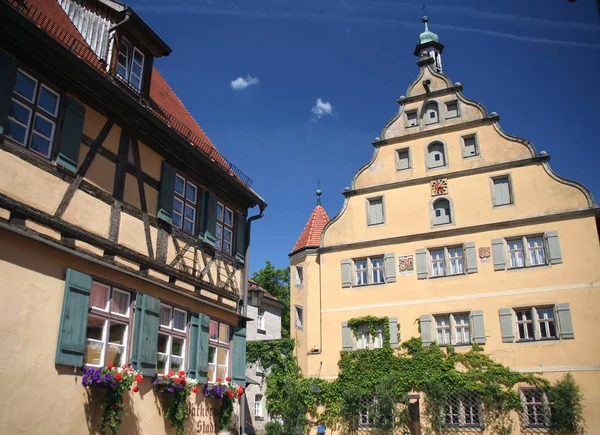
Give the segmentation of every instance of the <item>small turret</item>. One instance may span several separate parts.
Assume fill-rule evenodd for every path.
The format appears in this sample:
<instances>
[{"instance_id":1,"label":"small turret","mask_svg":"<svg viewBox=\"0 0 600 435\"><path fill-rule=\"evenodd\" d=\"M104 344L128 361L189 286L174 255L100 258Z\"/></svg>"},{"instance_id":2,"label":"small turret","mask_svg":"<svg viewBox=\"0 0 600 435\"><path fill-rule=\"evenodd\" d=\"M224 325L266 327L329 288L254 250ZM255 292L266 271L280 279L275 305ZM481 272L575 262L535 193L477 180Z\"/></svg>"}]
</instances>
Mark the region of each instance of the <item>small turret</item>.
<instances>
[{"instance_id":1,"label":"small turret","mask_svg":"<svg viewBox=\"0 0 600 435\"><path fill-rule=\"evenodd\" d=\"M425 27L424 31L420 34L414 54L419 57L419 61L425 60L423 58L429 58L433 60L429 61L438 72L442 72L442 61L441 56L444 46L438 42L438 35L428 29L428 17L426 16L422 18Z\"/></svg>"}]
</instances>

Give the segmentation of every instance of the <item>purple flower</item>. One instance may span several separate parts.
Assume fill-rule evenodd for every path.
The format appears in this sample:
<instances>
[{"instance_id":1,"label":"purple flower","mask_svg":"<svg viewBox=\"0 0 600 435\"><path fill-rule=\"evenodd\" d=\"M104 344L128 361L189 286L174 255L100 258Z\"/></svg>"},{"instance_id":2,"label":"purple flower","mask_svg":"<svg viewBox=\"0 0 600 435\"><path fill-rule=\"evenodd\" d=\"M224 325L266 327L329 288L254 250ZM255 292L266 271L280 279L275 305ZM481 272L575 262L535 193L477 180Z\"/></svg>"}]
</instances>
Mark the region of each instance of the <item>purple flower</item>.
<instances>
[{"instance_id":1,"label":"purple flower","mask_svg":"<svg viewBox=\"0 0 600 435\"><path fill-rule=\"evenodd\" d=\"M173 387L169 387L168 390L171 394L172 393L175 391Z\"/></svg>"}]
</instances>

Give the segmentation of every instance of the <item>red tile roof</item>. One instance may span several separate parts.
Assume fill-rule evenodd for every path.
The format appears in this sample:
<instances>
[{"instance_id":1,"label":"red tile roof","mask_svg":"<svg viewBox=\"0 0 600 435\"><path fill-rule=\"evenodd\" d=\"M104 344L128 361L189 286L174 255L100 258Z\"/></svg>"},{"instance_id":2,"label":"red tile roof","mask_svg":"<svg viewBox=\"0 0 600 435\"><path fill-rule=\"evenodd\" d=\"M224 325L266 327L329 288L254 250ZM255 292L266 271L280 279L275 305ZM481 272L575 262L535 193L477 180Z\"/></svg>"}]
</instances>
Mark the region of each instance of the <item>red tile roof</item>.
<instances>
[{"instance_id":1,"label":"red tile roof","mask_svg":"<svg viewBox=\"0 0 600 435\"><path fill-rule=\"evenodd\" d=\"M329 218L325 210L321 205L317 205L313 211L301 234L291 252L295 252L301 249L309 247L319 247L320 243L320 238L325 225L329 222Z\"/></svg>"},{"instance_id":2,"label":"red tile roof","mask_svg":"<svg viewBox=\"0 0 600 435\"><path fill-rule=\"evenodd\" d=\"M175 131L183 136L194 146L198 148L213 161L237 181L248 187L252 184L250 179L221 155L169 85L160 74L157 69L153 67L150 92L150 97L160 108L165 113L160 113L148 107L154 114ZM6 0L14 7L39 27L44 30L79 57L86 61L100 73L108 78L108 74L102 64L68 16L56 0Z\"/></svg>"},{"instance_id":3,"label":"red tile roof","mask_svg":"<svg viewBox=\"0 0 600 435\"><path fill-rule=\"evenodd\" d=\"M264 292L264 294L267 298L280 302L277 298L268 292L263 288L255 281L251 278L249 278L248 281L248 291L254 290L258 290Z\"/></svg>"}]
</instances>

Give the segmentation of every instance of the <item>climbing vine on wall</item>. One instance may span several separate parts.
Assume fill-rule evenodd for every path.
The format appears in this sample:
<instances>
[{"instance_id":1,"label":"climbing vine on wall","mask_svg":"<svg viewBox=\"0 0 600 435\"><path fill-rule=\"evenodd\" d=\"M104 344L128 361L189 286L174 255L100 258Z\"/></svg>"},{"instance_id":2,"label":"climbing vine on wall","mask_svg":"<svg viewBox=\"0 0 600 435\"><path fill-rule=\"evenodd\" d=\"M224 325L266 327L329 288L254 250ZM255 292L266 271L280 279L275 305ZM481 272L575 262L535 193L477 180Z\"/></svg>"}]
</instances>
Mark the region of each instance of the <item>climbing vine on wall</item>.
<instances>
[{"instance_id":1,"label":"climbing vine on wall","mask_svg":"<svg viewBox=\"0 0 600 435\"><path fill-rule=\"evenodd\" d=\"M578 429L584 426L581 416L581 396L573 379L551 386L548 381L536 374L515 372L495 361L477 344L467 351L456 351L450 346L443 348L433 344L424 348L420 338L412 338L394 349L389 346L389 332L386 318L363 317L347 322L354 332L361 323L369 323L388 332L387 344L383 348L364 351L340 351L338 379L331 381L303 377L292 353L293 343L268 345L260 344L250 351L249 361L272 361L271 372L267 377L267 408L271 414L283 418L283 433L304 433L314 424L320 422L349 434L355 433L358 427L357 416L364 405L363 397L377 397L376 404L379 418L371 423L376 433L387 434L409 425L408 404L409 393L424 392L425 431L439 435L444 429L444 406L449 399L465 394L475 395L483 404L483 420L488 433L500 435L513 434L515 423L512 419L511 411L521 412L522 408L517 386L528 385L544 389L551 400L551 407L560 406L563 421L576 417ZM561 421L553 421L553 427L560 428Z\"/></svg>"},{"instance_id":2,"label":"climbing vine on wall","mask_svg":"<svg viewBox=\"0 0 600 435\"><path fill-rule=\"evenodd\" d=\"M383 347L390 347L390 341L389 318L385 317L364 316L362 317L353 318L348 320L348 325L353 332L355 337L359 338L359 330L362 325L366 325L372 337L376 337L379 330L382 331L383 339Z\"/></svg>"}]
</instances>

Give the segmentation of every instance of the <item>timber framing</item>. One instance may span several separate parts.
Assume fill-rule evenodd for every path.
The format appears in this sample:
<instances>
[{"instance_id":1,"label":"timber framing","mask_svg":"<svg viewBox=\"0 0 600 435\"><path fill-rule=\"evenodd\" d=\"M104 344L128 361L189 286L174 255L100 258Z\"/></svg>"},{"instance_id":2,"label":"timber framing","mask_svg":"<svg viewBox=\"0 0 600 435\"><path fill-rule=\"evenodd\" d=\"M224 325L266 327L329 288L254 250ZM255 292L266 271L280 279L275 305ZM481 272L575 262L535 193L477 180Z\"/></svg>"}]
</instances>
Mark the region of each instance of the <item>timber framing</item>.
<instances>
[{"instance_id":1,"label":"timber framing","mask_svg":"<svg viewBox=\"0 0 600 435\"><path fill-rule=\"evenodd\" d=\"M213 282L208 282L191 275L173 265L167 265L152 258L81 228L66 222L55 216L49 214L0 193L0 207L10 212L10 219L1 226L6 229L24 229L27 221L32 221L62 235L60 241L53 241L53 243L72 250L77 250L75 241L81 241L95 248L104 255L93 256L105 266L116 266L120 269L135 272L138 277L148 276L148 270L154 270L169 277L170 288L174 290L178 288L172 283L180 281L194 288L194 295L199 296L202 291L207 291L215 295L219 299L226 299L237 303L241 295L233 277L235 273L235 265L220 258L227 273L226 279L230 281L236 292L224 290L226 286L220 286ZM124 259L131 264L137 265L137 270L115 261L115 256ZM215 261L215 255L211 261ZM191 243L187 248L191 248Z\"/></svg>"},{"instance_id":2,"label":"timber framing","mask_svg":"<svg viewBox=\"0 0 600 435\"><path fill-rule=\"evenodd\" d=\"M10 53L34 71L44 71L44 78L65 92L75 95L83 102L109 119L118 119L124 129L136 132L137 138L169 160L184 168L209 189L219 193L220 197L229 198L247 208L257 204L267 205L253 190L239 182L234 175L228 173L213 160L189 143L187 139L173 130L161 120L136 96L113 83L93 67L70 51L5 2L0 2L0 36L3 40L3 46Z\"/></svg>"}]
</instances>

